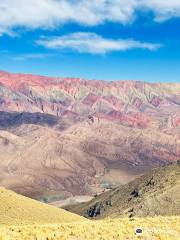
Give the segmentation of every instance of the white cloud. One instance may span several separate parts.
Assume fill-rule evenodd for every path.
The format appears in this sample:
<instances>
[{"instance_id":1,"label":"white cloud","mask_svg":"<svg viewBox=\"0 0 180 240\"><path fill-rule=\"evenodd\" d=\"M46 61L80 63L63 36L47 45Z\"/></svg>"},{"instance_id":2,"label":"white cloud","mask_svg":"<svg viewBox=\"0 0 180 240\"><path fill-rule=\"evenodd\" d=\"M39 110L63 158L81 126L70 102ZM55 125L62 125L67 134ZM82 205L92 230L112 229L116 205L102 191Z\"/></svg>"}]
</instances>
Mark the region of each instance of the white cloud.
<instances>
[{"instance_id":1,"label":"white cloud","mask_svg":"<svg viewBox=\"0 0 180 240\"><path fill-rule=\"evenodd\" d=\"M25 0L4 0L0 2L0 33L4 33L4 32L12 34L12 30L18 27L23 27L32 29L41 28L54 28L67 22L74 22L85 25L96 25L102 23L107 20L112 21L116 21L124 23L129 21L132 15L133 8L125 3L125 0L121 0L120 6L117 8L117 1L91 0L92 1L86 0Z\"/></svg>"},{"instance_id":2,"label":"white cloud","mask_svg":"<svg viewBox=\"0 0 180 240\"><path fill-rule=\"evenodd\" d=\"M117 51L123 51L131 49L139 48L140 49L155 50L159 48L161 46L158 44L148 43L137 41L130 39L124 39L126 40L120 39L115 40L113 39L108 39L104 38L101 36L94 33L86 32L76 32L78 33L74 33L58 37L41 39L37 41L37 44L41 45L47 48L54 49L72 49L82 53L104 54L108 52Z\"/></svg>"},{"instance_id":3,"label":"white cloud","mask_svg":"<svg viewBox=\"0 0 180 240\"><path fill-rule=\"evenodd\" d=\"M164 21L173 17L180 17L180 0L140 0L140 6L144 7L145 8L154 12L156 22L157 21Z\"/></svg>"},{"instance_id":4,"label":"white cloud","mask_svg":"<svg viewBox=\"0 0 180 240\"><path fill-rule=\"evenodd\" d=\"M7 59L18 61L22 61L34 59L43 59L55 56L55 54L53 53L14 53L10 51L6 50L2 50L1 52L0 50L0 56Z\"/></svg>"},{"instance_id":5,"label":"white cloud","mask_svg":"<svg viewBox=\"0 0 180 240\"><path fill-rule=\"evenodd\" d=\"M48 58L52 56L52 54L38 53L29 53L25 54L21 54L13 56L8 55L10 56L7 57L13 60L20 61L35 59L43 59L48 57Z\"/></svg>"},{"instance_id":6,"label":"white cloud","mask_svg":"<svg viewBox=\"0 0 180 240\"><path fill-rule=\"evenodd\" d=\"M16 27L24 27L29 29L44 28L46 29L58 27L63 24L69 22L75 22L84 25L97 25L106 22L106 21L117 22L124 24L133 21L137 14L137 11L149 10L153 12L157 21L163 21L172 17L180 17L180 0L0 0L0 34L5 32L10 33L15 30Z\"/></svg>"}]
</instances>

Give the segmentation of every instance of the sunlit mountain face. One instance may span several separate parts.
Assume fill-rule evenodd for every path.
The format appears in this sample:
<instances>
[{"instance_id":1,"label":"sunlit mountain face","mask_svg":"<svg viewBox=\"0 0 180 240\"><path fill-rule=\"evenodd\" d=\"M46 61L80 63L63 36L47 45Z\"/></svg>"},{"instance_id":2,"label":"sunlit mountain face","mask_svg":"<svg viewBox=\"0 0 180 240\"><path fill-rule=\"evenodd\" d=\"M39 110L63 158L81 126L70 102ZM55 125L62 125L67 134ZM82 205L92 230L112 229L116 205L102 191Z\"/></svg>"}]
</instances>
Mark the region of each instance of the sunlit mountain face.
<instances>
[{"instance_id":1,"label":"sunlit mountain face","mask_svg":"<svg viewBox=\"0 0 180 240\"><path fill-rule=\"evenodd\" d=\"M89 114L100 119L106 119L110 121L115 121L120 124L137 128L157 127L158 129L165 130L170 128L179 127L180 123L179 106L180 108L180 84L176 83L151 83L136 81L114 81L110 82L94 80L90 81L78 78L55 78L24 74L13 74L6 72L0 72L1 103L0 108L2 111L35 112L50 114L60 117L66 117L75 121L87 118Z\"/></svg>"}]
</instances>

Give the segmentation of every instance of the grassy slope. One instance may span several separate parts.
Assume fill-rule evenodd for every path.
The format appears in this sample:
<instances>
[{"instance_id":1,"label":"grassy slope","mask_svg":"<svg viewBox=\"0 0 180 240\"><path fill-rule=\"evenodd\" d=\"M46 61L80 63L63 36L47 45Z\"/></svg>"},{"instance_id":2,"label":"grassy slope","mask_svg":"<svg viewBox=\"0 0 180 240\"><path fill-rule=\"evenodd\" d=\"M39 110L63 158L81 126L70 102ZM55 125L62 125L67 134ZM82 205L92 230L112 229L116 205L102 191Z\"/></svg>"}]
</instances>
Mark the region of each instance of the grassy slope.
<instances>
[{"instance_id":1,"label":"grassy slope","mask_svg":"<svg viewBox=\"0 0 180 240\"><path fill-rule=\"evenodd\" d=\"M5 188L0 188L0 225L18 225L31 224L35 223L38 224L57 223L77 221L82 221L83 217L78 216L74 214L68 212L62 209L59 209L55 207L47 205L17 194L11 191L4 189Z\"/></svg>"},{"instance_id":2,"label":"grassy slope","mask_svg":"<svg viewBox=\"0 0 180 240\"><path fill-rule=\"evenodd\" d=\"M115 219L107 219L96 221L90 221L84 218L54 207L49 206L24 197L2 188L0 188L0 240L107 240L105 239L112 240L114 239L119 240L134 240L138 239L149 240L175 240L180 239L180 217L166 217L144 218L136 218L132 220L127 218ZM139 227L143 229L142 239L135 235L135 229Z\"/></svg>"},{"instance_id":3,"label":"grassy slope","mask_svg":"<svg viewBox=\"0 0 180 240\"><path fill-rule=\"evenodd\" d=\"M176 240L180 239L180 217L157 217L155 218L143 218L135 219L133 222L126 218L120 219L110 219L94 221L84 221L77 223L56 224L46 225L34 225L20 226L0 227L0 240L134 240L138 239L149 240ZM135 229L140 227L144 231L141 237L135 236Z\"/></svg>"},{"instance_id":4,"label":"grassy slope","mask_svg":"<svg viewBox=\"0 0 180 240\"><path fill-rule=\"evenodd\" d=\"M70 211L86 216L90 215L90 209L93 213L95 218L114 217L125 216L129 217L140 216L153 216L160 215L165 216L180 215L180 164L174 163L164 167L158 168L123 186L100 195L89 202L66 208ZM86 212L89 211L89 214Z\"/></svg>"}]
</instances>

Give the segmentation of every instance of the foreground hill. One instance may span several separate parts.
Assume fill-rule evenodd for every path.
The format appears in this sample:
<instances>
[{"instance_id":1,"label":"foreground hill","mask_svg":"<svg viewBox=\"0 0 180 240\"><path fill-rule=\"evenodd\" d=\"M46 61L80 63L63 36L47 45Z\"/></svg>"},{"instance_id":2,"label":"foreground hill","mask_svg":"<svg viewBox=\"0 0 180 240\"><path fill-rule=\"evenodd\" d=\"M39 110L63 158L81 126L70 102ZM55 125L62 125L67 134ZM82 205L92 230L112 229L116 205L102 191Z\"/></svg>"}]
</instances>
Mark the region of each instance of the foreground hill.
<instances>
[{"instance_id":1,"label":"foreground hill","mask_svg":"<svg viewBox=\"0 0 180 240\"><path fill-rule=\"evenodd\" d=\"M178 163L170 164L167 166L156 169L125 185L100 195L89 202L70 207L67 209L73 212L89 217L97 218L126 216L132 218L132 217L157 216L157 215L166 216L180 215L180 161L176 162Z\"/></svg>"},{"instance_id":2,"label":"foreground hill","mask_svg":"<svg viewBox=\"0 0 180 240\"><path fill-rule=\"evenodd\" d=\"M142 236L144 240L152 239L153 240L175 240L179 239L180 233L180 217L170 217L162 218L164 217L146 218L135 218L132 222L129 218L119 219L107 219L99 221L91 221L79 216L54 207L43 204L36 201L19 195L3 188L0 188L0 239L3 240L50 240L48 239L55 240L73 240L77 239L96 240L110 239L123 240L129 239L134 240L140 238L134 233L137 228L142 228Z\"/></svg>"},{"instance_id":3,"label":"foreground hill","mask_svg":"<svg viewBox=\"0 0 180 240\"><path fill-rule=\"evenodd\" d=\"M84 219L78 215L72 214L62 209L59 209L55 207L44 204L17 194L11 191L7 190L3 188L0 188L0 225L15 225L19 226L20 225L33 224L38 224L59 223L63 223L77 221L81 221Z\"/></svg>"},{"instance_id":4,"label":"foreground hill","mask_svg":"<svg viewBox=\"0 0 180 240\"><path fill-rule=\"evenodd\" d=\"M138 218L131 221L127 218L117 219L108 219L96 221L87 221L87 220L78 222L55 224L32 224L21 226L0 226L0 239L3 240L107 240L136 240L140 239L147 240L176 240L180 239L180 217L155 217L153 218ZM137 228L143 229L141 236L136 235L135 232Z\"/></svg>"}]
</instances>

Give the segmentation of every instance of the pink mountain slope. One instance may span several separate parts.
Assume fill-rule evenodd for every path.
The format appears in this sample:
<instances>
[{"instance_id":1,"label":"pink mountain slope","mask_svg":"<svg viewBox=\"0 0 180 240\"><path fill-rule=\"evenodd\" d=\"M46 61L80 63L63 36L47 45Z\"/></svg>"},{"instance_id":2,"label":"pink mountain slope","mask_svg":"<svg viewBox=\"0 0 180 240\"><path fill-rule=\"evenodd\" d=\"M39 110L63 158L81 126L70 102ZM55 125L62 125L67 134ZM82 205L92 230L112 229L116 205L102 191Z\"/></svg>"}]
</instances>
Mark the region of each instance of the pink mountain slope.
<instances>
[{"instance_id":1,"label":"pink mountain slope","mask_svg":"<svg viewBox=\"0 0 180 240\"><path fill-rule=\"evenodd\" d=\"M117 122L131 126L144 128L156 124L160 127L175 126L179 126L180 122L179 110L180 104L180 84L176 83L159 83L155 84L142 82L128 81L107 82L103 81L88 81L83 79L63 78L53 78L22 74L12 74L4 72L0 72L0 110L19 111L42 112L59 116L64 115L68 115L71 117L86 116L90 114L110 120L116 120Z\"/></svg>"}]
</instances>

